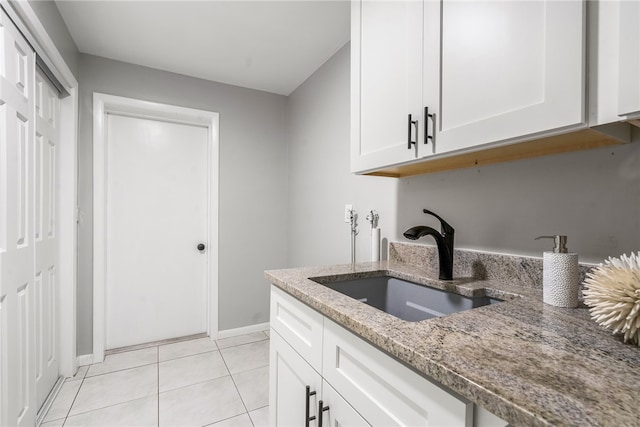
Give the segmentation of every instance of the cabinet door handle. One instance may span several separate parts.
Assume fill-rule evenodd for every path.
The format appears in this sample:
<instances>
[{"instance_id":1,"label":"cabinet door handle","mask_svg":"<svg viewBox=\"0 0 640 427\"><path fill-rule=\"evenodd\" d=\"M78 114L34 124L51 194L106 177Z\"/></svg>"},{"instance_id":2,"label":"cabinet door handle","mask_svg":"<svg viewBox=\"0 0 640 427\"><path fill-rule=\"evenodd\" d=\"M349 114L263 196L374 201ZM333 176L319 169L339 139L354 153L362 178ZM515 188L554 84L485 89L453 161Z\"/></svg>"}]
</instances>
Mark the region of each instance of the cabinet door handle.
<instances>
[{"instance_id":1,"label":"cabinet door handle","mask_svg":"<svg viewBox=\"0 0 640 427\"><path fill-rule=\"evenodd\" d=\"M425 122L424 131L424 144L428 144L430 139L435 145L436 139L436 113L429 113L429 108L425 106L424 111L424 118ZM432 119L432 135L428 135L428 126L427 128L428 119Z\"/></svg>"},{"instance_id":2,"label":"cabinet door handle","mask_svg":"<svg viewBox=\"0 0 640 427\"><path fill-rule=\"evenodd\" d=\"M323 423L323 412L329 410L329 406L324 406L322 400L319 401L318 414L318 427L322 427Z\"/></svg>"},{"instance_id":3,"label":"cabinet door handle","mask_svg":"<svg viewBox=\"0 0 640 427\"><path fill-rule=\"evenodd\" d=\"M417 142L412 140L412 125L414 125L416 129L416 135L417 137L418 129L418 122L417 120L413 121L412 118L412 114L408 114L408 144L407 148L411 150L411 146L417 144L415 143Z\"/></svg>"},{"instance_id":4,"label":"cabinet door handle","mask_svg":"<svg viewBox=\"0 0 640 427\"><path fill-rule=\"evenodd\" d=\"M310 397L316 395L316 391L310 391L310 386L306 386L306 399L305 420L305 427L309 427L310 426L310 422L316 419L316 417L314 416L310 416Z\"/></svg>"}]
</instances>

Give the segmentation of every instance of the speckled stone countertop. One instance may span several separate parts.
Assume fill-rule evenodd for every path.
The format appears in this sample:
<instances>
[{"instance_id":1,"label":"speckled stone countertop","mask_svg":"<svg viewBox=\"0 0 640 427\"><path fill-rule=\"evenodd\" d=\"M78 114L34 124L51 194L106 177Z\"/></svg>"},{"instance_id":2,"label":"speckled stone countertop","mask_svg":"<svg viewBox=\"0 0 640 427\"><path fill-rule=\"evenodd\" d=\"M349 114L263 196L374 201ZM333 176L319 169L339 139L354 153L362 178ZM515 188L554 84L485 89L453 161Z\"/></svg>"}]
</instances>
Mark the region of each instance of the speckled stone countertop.
<instances>
[{"instance_id":1,"label":"speckled stone countertop","mask_svg":"<svg viewBox=\"0 0 640 427\"><path fill-rule=\"evenodd\" d=\"M266 271L267 280L419 372L433 379L516 426L640 426L640 348L622 343L621 339L599 328L590 318L587 308L565 309L547 305L542 302L541 280L536 282L541 273L541 260L455 251L454 282L445 282L428 279L437 276L433 270L419 266L426 259L422 245L391 244L389 250L390 261ZM377 276L385 274L439 288L452 290L465 295L485 295L501 298L504 302L420 322L407 322L348 297L310 279L326 282L345 279ZM583 273L590 267L582 266Z\"/></svg>"}]
</instances>

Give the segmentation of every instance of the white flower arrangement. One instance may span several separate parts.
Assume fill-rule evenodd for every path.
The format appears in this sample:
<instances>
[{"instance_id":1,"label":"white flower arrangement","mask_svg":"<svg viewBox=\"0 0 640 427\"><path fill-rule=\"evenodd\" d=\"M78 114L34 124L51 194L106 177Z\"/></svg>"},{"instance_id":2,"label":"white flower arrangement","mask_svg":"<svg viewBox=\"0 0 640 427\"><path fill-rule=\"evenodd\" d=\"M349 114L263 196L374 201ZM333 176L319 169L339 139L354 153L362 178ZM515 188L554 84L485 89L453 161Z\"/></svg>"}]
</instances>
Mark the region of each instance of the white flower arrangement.
<instances>
[{"instance_id":1,"label":"white flower arrangement","mask_svg":"<svg viewBox=\"0 0 640 427\"><path fill-rule=\"evenodd\" d=\"M591 317L600 325L610 330L615 334L624 334L624 342L631 342L640 347L640 252L629 256L623 255L618 259L611 257L587 274L584 284L585 288L583 292L585 305L589 306Z\"/></svg>"}]
</instances>

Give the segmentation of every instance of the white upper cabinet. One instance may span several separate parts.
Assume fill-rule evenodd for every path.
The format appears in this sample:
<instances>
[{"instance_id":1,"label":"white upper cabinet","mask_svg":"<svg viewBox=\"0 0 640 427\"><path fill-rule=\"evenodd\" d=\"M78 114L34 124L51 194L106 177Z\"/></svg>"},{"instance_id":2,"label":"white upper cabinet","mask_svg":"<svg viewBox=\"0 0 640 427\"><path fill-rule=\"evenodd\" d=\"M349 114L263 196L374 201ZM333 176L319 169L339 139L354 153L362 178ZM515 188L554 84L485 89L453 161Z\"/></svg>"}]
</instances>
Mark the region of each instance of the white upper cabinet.
<instances>
[{"instance_id":1,"label":"white upper cabinet","mask_svg":"<svg viewBox=\"0 0 640 427\"><path fill-rule=\"evenodd\" d=\"M445 1L425 1L424 102L436 115L436 152L441 153L489 143L522 139L537 133L585 126L585 4L580 1Z\"/></svg>"},{"instance_id":2,"label":"white upper cabinet","mask_svg":"<svg viewBox=\"0 0 640 427\"><path fill-rule=\"evenodd\" d=\"M624 1L620 3L620 30L619 34L620 54L620 60L619 75L620 79L619 92L619 114L628 118L640 118L640 1L636 0L632 1Z\"/></svg>"},{"instance_id":3,"label":"white upper cabinet","mask_svg":"<svg viewBox=\"0 0 640 427\"><path fill-rule=\"evenodd\" d=\"M496 146L586 127L586 53L586 5L580 0L486 1L453 0L395 1L352 0L352 171L365 173L393 165L418 161L434 154L460 152L483 145ZM409 113L416 124L411 124L408 119ZM417 145L409 145L409 136Z\"/></svg>"},{"instance_id":4,"label":"white upper cabinet","mask_svg":"<svg viewBox=\"0 0 640 427\"><path fill-rule=\"evenodd\" d=\"M353 1L352 5L351 72L352 107L351 111L352 131L352 142L351 165L352 171L363 171L385 164L393 164L415 159L417 155L416 144L409 144L409 138L415 142L423 125L421 116L422 97L423 3L414 1ZM409 114L415 123L409 123Z\"/></svg>"}]
</instances>

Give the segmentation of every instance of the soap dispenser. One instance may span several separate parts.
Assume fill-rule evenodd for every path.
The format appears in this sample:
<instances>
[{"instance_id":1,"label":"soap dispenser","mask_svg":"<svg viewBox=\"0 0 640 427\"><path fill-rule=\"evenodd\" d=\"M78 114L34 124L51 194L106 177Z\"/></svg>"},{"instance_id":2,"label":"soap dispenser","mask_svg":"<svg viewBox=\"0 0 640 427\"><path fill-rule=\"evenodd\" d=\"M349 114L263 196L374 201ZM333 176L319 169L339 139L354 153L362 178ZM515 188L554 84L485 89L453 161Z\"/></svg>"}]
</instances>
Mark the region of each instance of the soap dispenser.
<instances>
[{"instance_id":1,"label":"soap dispenser","mask_svg":"<svg viewBox=\"0 0 640 427\"><path fill-rule=\"evenodd\" d=\"M554 246L553 251L543 252L543 301L548 304L559 307L574 308L578 306L579 283L578 274L578 253L569 253L566 246L567 240L567 236L556 235L554 236L540 236L535 239L549 238L554 239Z\"/></svg>"}]
</instances>

